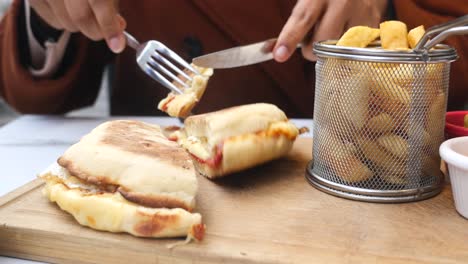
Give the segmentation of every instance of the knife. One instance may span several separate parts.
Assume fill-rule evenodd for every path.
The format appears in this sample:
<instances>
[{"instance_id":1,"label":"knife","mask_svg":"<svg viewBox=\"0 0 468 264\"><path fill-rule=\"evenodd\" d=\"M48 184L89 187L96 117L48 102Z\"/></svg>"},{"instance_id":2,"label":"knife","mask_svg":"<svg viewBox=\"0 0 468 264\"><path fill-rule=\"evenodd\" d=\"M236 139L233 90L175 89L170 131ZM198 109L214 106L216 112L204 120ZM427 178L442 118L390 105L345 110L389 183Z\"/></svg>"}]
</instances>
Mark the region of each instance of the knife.
<instances>
[{"instance_id":1,"label":"knife","mask_svg":"<svg viewBox=\"0 0 468 264\"><path fill-rule=\"evenodd\" d=\"M249 65L273 59L273 55L272 51L276 42L276 38L248 45L236 47L212 53L197 57L193 59L193 63L198 66L212 68L230 68Z\"/></svg>"}]
</instances>

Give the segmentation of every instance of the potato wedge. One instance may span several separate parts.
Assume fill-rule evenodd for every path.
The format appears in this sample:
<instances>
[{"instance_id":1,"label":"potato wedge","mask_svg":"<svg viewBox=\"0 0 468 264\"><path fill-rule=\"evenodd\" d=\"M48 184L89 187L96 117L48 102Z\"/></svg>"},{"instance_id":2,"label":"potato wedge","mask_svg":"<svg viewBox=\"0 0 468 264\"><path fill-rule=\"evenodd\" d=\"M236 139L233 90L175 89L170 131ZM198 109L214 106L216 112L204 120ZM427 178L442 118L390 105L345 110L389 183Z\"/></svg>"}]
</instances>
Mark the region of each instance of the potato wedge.
<instances>
[{"instance_id":1,"label":"potato wedge","mask_svg":"<svg viewBox=\"0 0 468 264\"><path fill-rule=\"evenodd\" d=\"M408 142L403 138L401 136L390 134L391 135L386 135L382 136L377 139L377 143L384 149L388 152L397 157L402 159L406 159L408 155Z\"/></svg>"},{"instance_id":2,"label":"potato wedge","mask_svg":"<svg viewBox=\"0 0 468 264\"><path fill-rule=\"evenodd\" d=\"M330 131L324 127L322 133L326 134L328 139L327 146L319 146L319 152L321 152L323 162L341 179L346 182L358 182L370 179L373 175L373 172L355 156L354 148L344 143Z\"/></svg>"},{"instance_id":3,"label":"potato wedge","mask_svg":"<svg viewBox=\"0 0 468 264\"><path fill-rule=\"evenodd\" d=\"M415 48L415 47L425 33L425 29L423 25L421 25L417 27L410 30L407 37L410 48Z\"/></svg>"},{"instance_id":4,"label":"potato wedge","mask_svg":"<svg viewBox=\"0 0 468 264\"><path fill-rule=\"evenodd\" d=\"M381 111L386 113L392 116L398 123L396 126L398 129L402 129L406 131L407 127L406 121L409 111L409 109L410 105L397 102L398 101L393 101L387 98L383 98L374 94L373 94L370 99L373 103L376 106L381 109Z\"/></svg>"},{"instance_id":5,"label":"potato wedge","mask_svg":"<svg viewBox=\"0 0 468 264\"><path fill-rule=\"evenodd\" d=\"M406 105L410 104L410 94L407 89L402 88L400 85L396 84L393 80L383 77L378 77L373 80L371 87L372 92L381 98L386 99L390 101L400 103Z\"/></svg>"},{"instance_id":6,"label":"potato wedge","mask_svg":"<svg viewBox=\"0 0 468 264\"><path fill-rule=\"evenodd\" d=\"M390 171L386 171L379 176L388 183L390 184L397 185L403 185L407 184L408 180L405 173L397 174L393 173Z\"/></svg>"},{"instance_id":7,"label":"potato wedge","mask_svg":"<svg viewBox=\"0 0 468 264\"><path fill-rule=\"evenodd\" d=\"M445 93L439 93L435 98L429 108L429 112L428 113L426 123L426 129L430 136L436 139L441 138L444 132L444 122L443 122L446 109L446 98Z\"/></svg>"},{"instance_id":8,"label":"potato wedge","mask_svg":"<svg viewBox=\"0 0 468 264\"><path fill-rule=\"evenodd\" d=\"M361 129L367 121L368 115L368 108L370 92L370 85L369 80L351 72L343 71L330 76L325 76L321 92L325 94L321 96L327 99L321 101L318 107L324 107L316 110L320 111L324 111L327 119L333 126L334 131L337 136L341 137L348 134L352 134L356 130ZM341 89L344 87L348 87L345 89ZM350 106L352 104L352 109Z\"/></svg>"},{"instance_id":9,"label":"potato wedge","mask_svg":"<svg viewBox=\"0 0 468 264\"><path fill-rule=\"evenodd\" d=\"M408 33L406 24L400 21L385 21L380 24L380 32L381 44L383 49L392 50L404 50L409 48L407 35Z\"/></svg>"},{"instance_id":10,"label":"potato wedge","mask_svg":"<svg viewBox=\"0 0 468 264\"><path fill-rule=\"evenodd\" d=\"M336 44L336 46L357 47L362 48L366 47L373 41L378 38L380 34L380 30L375 28L371 28L366 26L356 26L348 29L342 36Z\"/></svg>"},{"instance_id":11,"label":"potato wedge","mask_svg":"<svg viewBox=\"0 0 468 264\"><path fill-rule=\"evenodd\" d=\"M405 173L405 164L406 166L405 160L401 160L392 155L381 147L376 141L372 140L365 139L358 142L360 143L359 147L366 158L371 161L376 165L388 172L391 172L391 174L396 174L400 175Z\"/></svg>"},{"instance_id":12,"label":"potato wedge","mask_svg":"<svg viewBox=\"0 0 468 264\"><path fill-rule=\"evenodd\" d=\"M384 133L389 132L395 129L395 124L393 119L389 114L385 113L380 113L369 120L367 124L367 127L371 132L376 133Z\"/></svg>"},{"instance_id":13,"label":"potato wedge","mask_svg":"<svg viewBox=\"0 0 468 264\"><path fill-rule=\"evenodd\" d=\"M433 155L435 156L426 156L423 158L422 165L422 174L425 176L432 176L443 177L443 174L441 170L441 160L439 156L437 155Z\"/></svg>"},{"instance_id":14,"label":"potato wedge","mask_svg":"<svg viewBox=\"0 0 468 264\"><path fill-rule=\"evenodd\" d=\"M411 90L411 86L414 81L415 75L414 77L415 72L413 65L409 64L388 63L386 64L391 66L383 67L378 64L380 63L374 63L372 69L372 74L375 76L382 76L378 79L388 79L392 82L404 88L409 91ZM383 81L385 80L380 80Z\"/></svg>"}]
</instances>

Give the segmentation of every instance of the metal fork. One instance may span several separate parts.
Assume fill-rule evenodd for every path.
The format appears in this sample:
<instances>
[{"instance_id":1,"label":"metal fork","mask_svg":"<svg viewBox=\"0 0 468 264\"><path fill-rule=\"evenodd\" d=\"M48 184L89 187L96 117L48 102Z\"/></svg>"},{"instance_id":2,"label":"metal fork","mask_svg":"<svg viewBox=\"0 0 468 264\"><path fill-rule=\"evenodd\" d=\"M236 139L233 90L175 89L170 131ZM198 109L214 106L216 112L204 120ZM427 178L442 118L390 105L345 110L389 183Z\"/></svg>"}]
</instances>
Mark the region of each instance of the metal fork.
<instances>
[{"instance_id":1,"label":"metal fork","mask_svg":"<svg viewBox=\"0 0 468 264\"><path fill-rule=\"evenodd\" d=\"M181 87L188 88L187 81L193 81L189 74L185 73L184 70L186 69L197 75L201 74L188 63L178 55L160 42L153 40L140 44L134 37L127 32L124 32L127 41L127 45L136 50L136 59L137 63L144 72L152 78L162 84L176 94L182 94L182 91L174 83L180 83ZM179 66L175 66L175 61ZM181 79L181 77L185 78L186 80ZM182 65L182 69L178 68Z\"/></svg>"}]
</instances>

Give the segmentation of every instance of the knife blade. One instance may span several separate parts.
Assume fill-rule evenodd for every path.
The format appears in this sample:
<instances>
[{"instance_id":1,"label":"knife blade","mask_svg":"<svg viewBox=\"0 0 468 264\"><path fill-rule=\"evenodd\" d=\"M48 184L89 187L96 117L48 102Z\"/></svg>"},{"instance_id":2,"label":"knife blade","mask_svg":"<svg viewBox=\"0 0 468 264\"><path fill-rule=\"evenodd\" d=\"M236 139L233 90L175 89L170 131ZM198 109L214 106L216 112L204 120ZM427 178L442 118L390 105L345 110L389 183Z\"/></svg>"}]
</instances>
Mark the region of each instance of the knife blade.
<instances>
[{"instance_id":1,"label":"knife blade","mask_svg":"<svg viewBox=\"0 0 468 264\"><path fill-rule=\"evenodd\" d=\"M208 54L194 58L192 62L196 65L203 67L216 68L230 68L249 65L262 62L273 59L273 55L272 51L274 46L276 42L276 38L252 44L232 48Z\"/></svg>"}]
</instances>

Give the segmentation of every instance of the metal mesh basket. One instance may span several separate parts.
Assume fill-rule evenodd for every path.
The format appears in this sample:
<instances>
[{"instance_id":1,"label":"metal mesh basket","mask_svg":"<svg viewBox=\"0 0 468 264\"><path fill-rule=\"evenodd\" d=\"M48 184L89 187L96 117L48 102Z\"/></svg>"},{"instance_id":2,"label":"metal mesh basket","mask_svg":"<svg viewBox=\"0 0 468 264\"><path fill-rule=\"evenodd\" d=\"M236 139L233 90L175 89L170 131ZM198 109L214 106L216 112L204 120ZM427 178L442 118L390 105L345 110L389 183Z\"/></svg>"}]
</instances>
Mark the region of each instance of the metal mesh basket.
<instances>
[{"instance_id":1,"label":"metal mesh basket","mask_svg":"<svg viewBox=\"0 0 468 264\"><path fill-rule=\"evenodd\" d=\"M313 49L319 57L316 66L316 89L314 111L314 131L313 160L308 167L308 180L314 186L329 193L343 197L360 200L378 202L398 202L413 201L428 198L440 192L444 178L440 170L440 160L438 149L444 138L444 122L450 70L450 62L456 59L456 52L447 45L438 45L429 52L419 53L411 51L385 51L377 48L365 49L336 47L332 41L317 43Z\"/></svg>"}]
</instances>

